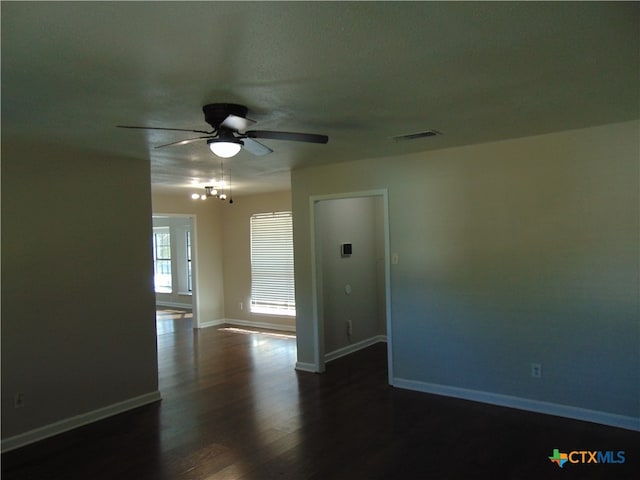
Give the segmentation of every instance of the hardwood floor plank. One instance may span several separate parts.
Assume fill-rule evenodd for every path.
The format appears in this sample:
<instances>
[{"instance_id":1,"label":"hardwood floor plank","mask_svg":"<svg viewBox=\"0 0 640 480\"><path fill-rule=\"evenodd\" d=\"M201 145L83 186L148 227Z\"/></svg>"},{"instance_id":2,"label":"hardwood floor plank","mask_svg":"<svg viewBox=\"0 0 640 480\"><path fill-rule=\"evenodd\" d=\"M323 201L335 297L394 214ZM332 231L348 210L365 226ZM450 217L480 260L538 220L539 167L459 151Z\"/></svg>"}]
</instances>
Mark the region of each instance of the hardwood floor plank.
<instances>
[{"instance_id":1,"label":"hardwood floor plank","mask_svg":"<svg viewBox=\"0 0 640 480\"><path fill-rule=\"evenodd\" d=\"M387 387L386 346L381 343L328 364L326 374L319 375L294 371L296 339L216 328L193 331L189 322L174 318L158 337L159 379L163 400L2 455L2 478L7 480L42 479L233 480L292 479L465 479L482 477L501 479L581 478L639 479L640 433L494 406ZM561 470L547 459L555 448L625 451L628 459L623 465L570 465Z\"/></svg>"}]
</instances>

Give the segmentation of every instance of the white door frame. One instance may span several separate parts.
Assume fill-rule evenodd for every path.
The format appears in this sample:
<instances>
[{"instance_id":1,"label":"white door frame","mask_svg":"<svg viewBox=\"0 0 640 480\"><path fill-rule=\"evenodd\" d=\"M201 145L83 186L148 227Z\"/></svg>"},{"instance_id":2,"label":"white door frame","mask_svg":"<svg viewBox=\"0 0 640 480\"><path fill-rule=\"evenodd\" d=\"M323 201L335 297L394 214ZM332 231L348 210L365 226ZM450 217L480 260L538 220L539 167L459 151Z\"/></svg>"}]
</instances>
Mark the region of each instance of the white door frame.
<instances>
[{"instance_id":1,"label":"white door frame","mask_svg":"<svg viewBox=\"0 0 640 480\"><path fill-rule=\"evenodd\" d=\"M390 237L388 195L388 189L371 190L324 195L315 195L309 197L311 240L311 264L312 286L312 315L315 371L320 372L325 372L324 319L322 309L323 292L322 287L322 272L318 260L316 222L316 207L319 202L330 200L349 199L367 197L382 197L384 221L384 256L386 315L388 379L391 385L393 377L393 353L391 306L390 257Z\"/></svg>"},{"instance_id":2,"label":"white door frame","mask_svg":"<svg viewBox=\"0 0 640 480\"><path fill-rule=\"evenodd\" d=\"M191 244L192 250L191 254L192 260L192 294L191 298L192 302L192 328L195 329L199 328L200 323L198 295L199 284L198 277L198 271L197 267L198 263L197 232L197 217L193 214L171 213L152 212L152 217L159 216L185 218L189 218L191 221Z\"/></svg>"}]
</instances>

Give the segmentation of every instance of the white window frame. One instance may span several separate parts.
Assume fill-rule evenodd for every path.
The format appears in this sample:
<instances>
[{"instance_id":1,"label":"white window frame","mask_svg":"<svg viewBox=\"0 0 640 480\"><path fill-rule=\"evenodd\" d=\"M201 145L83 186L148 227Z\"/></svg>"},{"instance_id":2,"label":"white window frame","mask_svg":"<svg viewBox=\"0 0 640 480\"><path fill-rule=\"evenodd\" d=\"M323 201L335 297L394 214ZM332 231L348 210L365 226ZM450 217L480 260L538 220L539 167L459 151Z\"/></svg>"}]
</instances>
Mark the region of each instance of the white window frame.
<instances>
[{"instance_id":1,"label":"white window frame","mask_svg":"<svg viewBox=\"0 0 640 480\"><path fill-rule=\"evenodd\" d=\"M154 288L156 293L171 293L173 289L173 257L171 249L172 245L171 232L169 227L153 227L153 248L154 270ZM159 247L157 243L157 236L160 235L167 236L169 243L169 258L159 256ZM164 285L158 285L160 276L168 276L169 282L168 286ZM168 263L169 273L159 273L159 264L161 263L167 265Z\"/></svg>"},{"instance_id":2,"label":"white window frame","mask_svg":"<svg viewBox=\"0 0 640 480\"><path fill-rule=\"evenodd\" d=\"M187 291L192 294L193 290L193 281L192 242L192 232L190 228L185 230L184 234L185 238L186 256L186 281Z\"/></svg>"}]
</instances>

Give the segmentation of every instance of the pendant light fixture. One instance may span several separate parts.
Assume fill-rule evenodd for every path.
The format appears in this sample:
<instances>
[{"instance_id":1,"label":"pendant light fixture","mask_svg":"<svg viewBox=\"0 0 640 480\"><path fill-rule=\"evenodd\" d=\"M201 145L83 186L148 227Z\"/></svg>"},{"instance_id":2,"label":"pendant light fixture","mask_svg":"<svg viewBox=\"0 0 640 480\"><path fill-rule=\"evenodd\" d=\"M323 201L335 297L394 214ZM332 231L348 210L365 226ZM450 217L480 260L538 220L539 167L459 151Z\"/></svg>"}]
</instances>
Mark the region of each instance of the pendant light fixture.
<instances>
[{"instance_id":1,"label":"pendant light fixture","mask_svg":"<svg viewBox=\"0 0 640 480\"><path fill-rule=\"evenodd\" d=\"M215 188L214 186L204 186L205 192L206 193L202 194L194 193L190 196L194 200L199 200L197 199L205 200L208 198L213 197L217 197L218 192Z\"/></svg>"},{"instance_id":2,"label":"pendant light fixture","mask_svg":"<svg viewBox=\"0 0 640 480\"><path fill-rule=\"evenodd\" d=\"M227 194L225 193L224 172L223 162L221 158L220 163L220 178L218 190L215 186L204 186L205 192L206 193L202 194L194 193L190 195L193 200L199 200L197 199L205 200L212 197L219 199L223 201L227 199ZM229 205L234 203L231 193L231 177L229 174Z\"/></svg>"}]
</instances>

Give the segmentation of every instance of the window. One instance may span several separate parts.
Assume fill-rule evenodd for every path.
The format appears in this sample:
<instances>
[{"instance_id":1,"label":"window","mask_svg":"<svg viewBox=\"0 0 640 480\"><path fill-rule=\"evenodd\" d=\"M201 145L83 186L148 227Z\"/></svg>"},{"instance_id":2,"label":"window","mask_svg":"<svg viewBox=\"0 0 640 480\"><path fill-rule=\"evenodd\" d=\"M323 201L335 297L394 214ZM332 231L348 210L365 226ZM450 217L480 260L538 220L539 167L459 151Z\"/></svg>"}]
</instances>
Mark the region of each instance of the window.
<instances>
[{"instance_id":1,"label":"window","mask_svg":"<svg viewBox=\"0 0 640 480\"><path fill-rule=\"evenodd\" d=\"M251 273L252 277L251 294L251 313L295 316L295 299L294 276L292 212L276 212L252 215L250 220L251 250Z\"/></svg>"},{"instance_id":2,"label":"window","mask_svg":"<svg viewBox=\"0 0 640 480\"><path fill-rule=\"evenodd\" d=\"M191 217L181 217L153 216L153 253L155 292L161 294L172 294L172 298L162 297L162 301L181 302L178 296L192 295L195 281L194 273L196 269L193 250L195 239L193 234Z\"/></svg>"},{"instance_id":3,"label":"window","mask_svg":"<svg viewBox=\"0 0 640 480\"><path fill-rule=\"evenodd\" d=\"M192 281L192 264L191 241L191 231L187 230L185 233L186 251L187 273L187 286L188 292L192 292L193 288Z\"/></svg>"},{"instance_id":4,"label":"window","mask_svg":"<svg viewBox=\"0 0 640 480\"><path fill-rule=\"evenodd\" d=\"M172 289L171 251L170 232L169 227L154 227L153 232L154 277L155 291L159 293L171 293Z\"/></svg>"}]
</instances>

